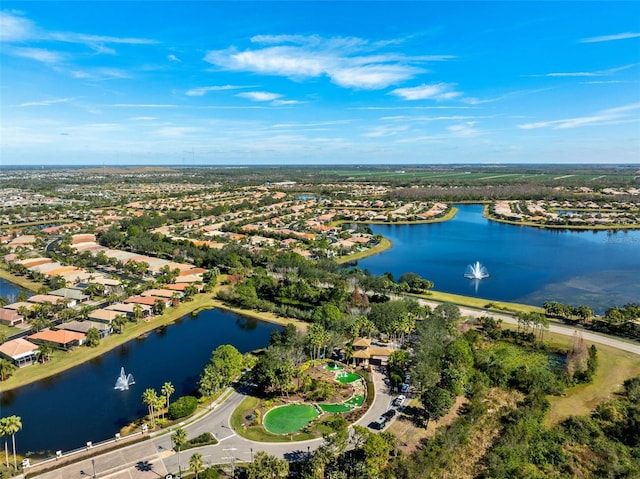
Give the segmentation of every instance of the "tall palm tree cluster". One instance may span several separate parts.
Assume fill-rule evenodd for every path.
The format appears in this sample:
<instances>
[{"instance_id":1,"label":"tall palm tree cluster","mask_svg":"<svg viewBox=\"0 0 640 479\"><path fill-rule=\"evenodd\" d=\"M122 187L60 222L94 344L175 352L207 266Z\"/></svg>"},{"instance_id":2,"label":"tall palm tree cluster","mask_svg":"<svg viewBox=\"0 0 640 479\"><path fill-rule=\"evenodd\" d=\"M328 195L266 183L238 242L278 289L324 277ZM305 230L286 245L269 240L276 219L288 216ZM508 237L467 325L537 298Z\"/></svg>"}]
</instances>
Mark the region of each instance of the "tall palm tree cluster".
<instances>
[{"instance_id":1,"label":"tall palm tree cluster","mask_svg":"<svg viewBox=\"0 0 640 479\"><path fill-rule=\"evenodd\" d=\"M21 417L13 415L4 418L0 418L0 434L4 439L4 444L6 464L7 468L9 467L8 440L8 436L11 436L12 440L12 445L14 465L14 469L17 470L17 462L15 440L15 434L22 429Z\"/></svg>"},{"instance_id":2,"label":"tall palm tree cluster","mask_svg":"<svg viewBox=\"0 0 640 479\"><path fill-rule=\"evenodd\" d=\"M175 388L171 382L165 382L161 389L161 393L160 397L155 390L151 388L145 390L142 396L143 403L148 407L150 422L151 420L151 427L155 428L156 413L159 421L161 413L164 418L164 407L168 408L170 396L175 392Z\"/></svg>"}]
</instances>

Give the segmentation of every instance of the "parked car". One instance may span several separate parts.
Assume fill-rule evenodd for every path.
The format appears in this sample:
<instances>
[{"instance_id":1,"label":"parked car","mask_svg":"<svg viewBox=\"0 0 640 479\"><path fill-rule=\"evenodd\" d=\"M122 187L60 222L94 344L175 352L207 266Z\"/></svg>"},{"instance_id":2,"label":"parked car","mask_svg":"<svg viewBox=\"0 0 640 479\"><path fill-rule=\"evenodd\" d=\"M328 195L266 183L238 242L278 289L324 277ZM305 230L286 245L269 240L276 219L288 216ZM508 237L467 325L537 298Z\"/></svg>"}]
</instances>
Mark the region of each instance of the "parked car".
<instances>
[{"instance_id":1,"label":"parked car","mask_svg":"<svg viewBox=\"0 0 640 479\"><path fill-rule=\"evenodd\" d=\"M402 406L406 397L402 394L398 396L393 400L393 405L395 405L397 407Z\"/></svg>"},{"instance_id":2,"label":"parked car","mask_svg":"<svg viewBox=\"0 0 640 479\"><path fill-rule=\"evenodd\" d=\"M383 416L380 416L368 426L374 429L381 430L384 428L387 422L387 418Z\"/></svg>"},{"instance_id":3,"label":"parked car","mask_svg":"<svg viewBox=\"0 0 640 479\"><path fill-rule=\"evenodd\" d=\"M388 420L390 420L395 416L397 411L394 409L390 409L384 413L383 416L384 417Z\"/></svg>"}]
</instances>

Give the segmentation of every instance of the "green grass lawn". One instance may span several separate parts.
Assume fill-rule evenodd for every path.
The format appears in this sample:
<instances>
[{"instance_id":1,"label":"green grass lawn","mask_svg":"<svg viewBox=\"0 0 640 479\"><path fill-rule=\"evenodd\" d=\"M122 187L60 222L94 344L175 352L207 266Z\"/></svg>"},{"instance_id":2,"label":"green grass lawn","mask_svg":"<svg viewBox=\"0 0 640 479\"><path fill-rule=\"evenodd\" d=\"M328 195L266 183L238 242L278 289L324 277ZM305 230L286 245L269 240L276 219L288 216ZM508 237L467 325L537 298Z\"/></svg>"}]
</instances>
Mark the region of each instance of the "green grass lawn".
<instances>
[{"instance_id":1,"label":"green grass lawn","mask_svg":"<svg viewBox=\"0 0 640 479\"><path fill-rule=\"evenodd\" d=\"M319 404L320 410L321 408L324 412L333 413L339 413L351 411L352 408L344 404Z\"/></svg>"},{"instance_id":2,"label":"green grass lawn","mask_svg":"<svg viewBox=\"0 0 640 479\"><path fill-rule=\"evenodd\" d=\"M336 380L339 382L344 384L353 382L358 380L361 379L361 376L357 374L346 372L341 372L343 373L338 373Z\"/></svg>"},{"instance_id":3,"label":"green grass lawn","mask_svg":"<svg viewBox=\"0 0 640 479\"><path fill-rule=\"evenodd\" d=\"M303 428L316 417L318 416L318 412L314 406L301 404L293 404L284 406L277 407L267 412L263 419L264 428L268 431L277 434L286 434L299 432Z\"/></svg>"}]
</instances>

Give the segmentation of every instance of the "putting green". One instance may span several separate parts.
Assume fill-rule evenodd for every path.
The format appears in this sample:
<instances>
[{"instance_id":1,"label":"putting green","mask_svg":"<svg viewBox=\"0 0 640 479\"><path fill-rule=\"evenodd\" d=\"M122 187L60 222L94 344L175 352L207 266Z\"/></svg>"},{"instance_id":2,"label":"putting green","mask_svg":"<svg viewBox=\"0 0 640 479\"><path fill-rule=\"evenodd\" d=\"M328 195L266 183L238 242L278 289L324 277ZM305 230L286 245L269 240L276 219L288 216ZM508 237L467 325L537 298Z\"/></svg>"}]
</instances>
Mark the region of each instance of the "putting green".
<instances>
[{"instance_id":1,"label":"putting green","mask_svg":"<svg viewBox=\"0 0 640 479\"><path fill-rule=\"evenodd\" d=\"M274 408L270 410L264 415L263 424L266 430L275 434L285 434L298 432L316 417L318 416L318 411L311 405L296 405L288 405Z\"/></svg>"},{"instance_id":2,"label":"putting green","mask_svg":"<svg viewBox=\"0 0 640 479\"><path fill-rule=\"evenodd\" d=\"M342 370L343 368L343 366L334 363L330 363L325 366L326 371L327 370L333 371Z\"/></svg>"},{"instance_id":3,"label":"putting green","mask_svg":"<svg viewBox=\"0 0 640 479\"><path fill-rule=\"evenodd\" d=\"M320 404L319 407L325 412L334 413L338 413L351 411L352 408L344 404Z\"/></svg>"},{"instance_id":4,"label":"putting green","mask_svg":"<svg viewBox=\"0 0 640 479\"><path fill-rule=\"evenodd\" d=\"M362 377L358 375L353 373L345 372L341 372L337 374L336 380L342 383L350 383L358 380Z\"/></svg>"},{"instance_id":5,"label":"putting green","mask_svg":"<svg viewBox=\"0 0 640 479\"><path fill-rule=\"evenodd\" d=\"M365 400L365 396L360 394L356 395L343 403L352 407L361 407L363 404Z\"/></svg>"}]
</instances>

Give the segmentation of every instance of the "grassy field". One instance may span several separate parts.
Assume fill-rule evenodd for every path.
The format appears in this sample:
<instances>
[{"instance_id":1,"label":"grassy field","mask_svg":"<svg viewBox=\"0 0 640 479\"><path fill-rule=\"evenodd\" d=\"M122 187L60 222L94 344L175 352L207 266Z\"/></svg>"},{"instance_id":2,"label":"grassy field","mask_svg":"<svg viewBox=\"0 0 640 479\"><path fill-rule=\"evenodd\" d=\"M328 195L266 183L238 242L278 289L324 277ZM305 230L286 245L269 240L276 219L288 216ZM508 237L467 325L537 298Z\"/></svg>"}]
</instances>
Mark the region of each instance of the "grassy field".
<instances>
[{"instance_id":1,"label":"grassy field","mask_svg":"<svg viewBox=\"0 0 640 479\"><path fill-rule=\"evenodd\" d=\"M598 355L598 367L594 376L592 383L579 385L568 389L563 397L549 397L551 407L547 416L547 425L554 425L572 415L585 415L590 413L599 403L615 397L616 393L621 390L624 380L640 375L640 356L603 345L597 343ZM557 335L550 335L551 343L567 347L570 338Z\"/></svg>"}]
</instances>

